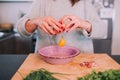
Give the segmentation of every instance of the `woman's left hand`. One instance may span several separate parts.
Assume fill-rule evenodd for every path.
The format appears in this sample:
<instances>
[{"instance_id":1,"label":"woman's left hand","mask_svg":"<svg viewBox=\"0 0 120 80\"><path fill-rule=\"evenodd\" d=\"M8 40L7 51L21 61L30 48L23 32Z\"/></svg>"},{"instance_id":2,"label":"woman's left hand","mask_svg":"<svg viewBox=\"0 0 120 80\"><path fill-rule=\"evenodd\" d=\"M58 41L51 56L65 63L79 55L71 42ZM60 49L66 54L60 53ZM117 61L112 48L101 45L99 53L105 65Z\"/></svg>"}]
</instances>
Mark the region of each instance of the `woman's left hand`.
<instances>
[{"instance_id":1,"label":"woman's left hand","mask_svg":"<svg viewBox=\"0 0 120 80\"><path fill-rule=\"evenodd\" d=\"M89 32L91 32L91 24L89 22L85 21L78 17L73 15L67 15L63 16L60 20L60 23L66 26L63 26L67 32L69 32L76 28L79 28L87 30Z\"/></svg>"}]
</instances>

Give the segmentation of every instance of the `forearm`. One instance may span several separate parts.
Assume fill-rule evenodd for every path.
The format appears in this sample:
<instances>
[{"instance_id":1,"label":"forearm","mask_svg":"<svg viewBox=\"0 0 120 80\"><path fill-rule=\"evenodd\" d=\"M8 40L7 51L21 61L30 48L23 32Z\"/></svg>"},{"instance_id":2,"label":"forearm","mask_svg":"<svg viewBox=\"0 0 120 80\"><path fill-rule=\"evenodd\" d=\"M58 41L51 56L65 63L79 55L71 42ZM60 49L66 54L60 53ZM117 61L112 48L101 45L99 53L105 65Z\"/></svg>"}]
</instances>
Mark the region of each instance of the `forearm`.
<instances>
[{"instance_id":1,"label":"forearm","mask_svg":"<svg viewBox=\"0 0 120 80\"><path fill-rule=\"evenodd\" d=\"M18 20L15 26L16 26L18 33L20 33L21 36L26 37L30 36L32 33L28 32L25 27L25 25L27 21L29 18L26 16L24 16L24 17Z\"/></svg>"}]
</instances>

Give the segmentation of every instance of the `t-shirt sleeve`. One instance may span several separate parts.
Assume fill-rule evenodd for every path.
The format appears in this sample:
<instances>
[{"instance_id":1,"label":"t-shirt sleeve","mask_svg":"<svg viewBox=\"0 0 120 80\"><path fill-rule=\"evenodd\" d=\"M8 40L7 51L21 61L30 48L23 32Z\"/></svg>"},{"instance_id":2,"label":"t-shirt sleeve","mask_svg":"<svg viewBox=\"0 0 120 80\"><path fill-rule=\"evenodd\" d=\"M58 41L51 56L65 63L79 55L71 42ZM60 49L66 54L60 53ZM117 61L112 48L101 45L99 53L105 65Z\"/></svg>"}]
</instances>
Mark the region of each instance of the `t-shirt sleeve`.
<instances>
[{"instance_id":1,"label":"t-shirt sleeve","mask_svg":"<svg viewBox=\"0 0 120 80\"><path fill-rule=\"evenodd\" d=\"M42 13L41 10L43 5L41 5L42 4L42 0L34 0L31 6L30 9L27 14L18 20L16 24L17 31L20 33L20 35L22 35L23 37L27 37L30 36L32 33L30 33L26 30L25 26L27 20L32 19L32 18L37 18L37 17L40 17L40 15L43 15L41 14ZM40 12L41 12L41 13Z\"/></svg>"},{"instance_id":2,"label":"t-shirt sleeve","mask_svg":"<svg viewBox=\"0 0 120 80\"><path fill-rule=\"evenodd\" d=\"M89 35L89 37L99 39L106 39L107 37L107 25L105 25L105 24L100 18L96 10L92 4L88 1L86 1L86 6L85 4L86 8L85 6L86 10L86 20L88 20L92 25L92 33L91 31L90 35L85 32L84 31L85 35Z\"/></svg>"}]
</instances>

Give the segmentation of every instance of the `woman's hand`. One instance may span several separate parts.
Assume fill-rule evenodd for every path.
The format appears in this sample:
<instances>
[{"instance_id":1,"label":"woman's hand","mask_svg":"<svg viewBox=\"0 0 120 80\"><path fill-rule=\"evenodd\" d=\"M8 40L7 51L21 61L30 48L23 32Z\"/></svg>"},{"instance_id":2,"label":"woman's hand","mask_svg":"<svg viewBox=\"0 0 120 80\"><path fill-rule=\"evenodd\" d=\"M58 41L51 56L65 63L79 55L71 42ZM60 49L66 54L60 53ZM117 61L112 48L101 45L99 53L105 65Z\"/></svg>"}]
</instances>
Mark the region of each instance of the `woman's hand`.
<instances>
[{"instance_id":1,"label":"woman's hand","mask_svg":"<svg viewBox=\"0 0 120 80\"><path fill-rule=\"evenodd\" d=\"M60 20L60 23L66 26L62 26L67 30L65 31L69 32L76 28L81 28L87 30L89 32L91 32L91 24L89 22L85 21L80 18L76 17L78 16L70 15L65 15L67 16L63 16Z\"/></svg>"},{"instance_id":2,"label":"woman's hand","mask_svg":"<svg viewBox=\"0 0 120 80\"><path fill-rule=\"evenodd\" d=\"M51 17L44 17L40 18L35 18L30 20L32 24L34 24L43 30L48 34L54 35L59 33L63 31L62 27L61 29L62 25L60 23L53 18Z\"/></svg>"}]
</instances>

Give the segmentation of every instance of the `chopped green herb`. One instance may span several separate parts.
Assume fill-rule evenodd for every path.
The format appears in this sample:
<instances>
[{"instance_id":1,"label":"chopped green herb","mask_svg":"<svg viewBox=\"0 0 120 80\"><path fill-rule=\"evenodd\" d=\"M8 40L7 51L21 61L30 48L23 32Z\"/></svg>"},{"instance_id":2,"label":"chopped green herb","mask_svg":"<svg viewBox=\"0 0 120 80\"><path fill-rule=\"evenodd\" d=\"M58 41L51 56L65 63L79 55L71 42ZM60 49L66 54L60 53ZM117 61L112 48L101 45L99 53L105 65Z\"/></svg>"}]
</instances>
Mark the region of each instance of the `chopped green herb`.
<instances>
[{"instance_id":1,"label":"chopped green herb","mask_svg":"<svg viewBox=\"0 0 120 80\"><path fill-rule=\"evenodd\" d=\"M31 72L26 78L23 79L25 80L59 80L51 75L54 73L49 72L46 70L42 68L36 71Z\"/></svg>"},{"instance_id":2,"label":"chopped green herb","mask_svg":"<svg viewBox=\"0 0 120 80\"><path fill-rule=\"evenodd\" d=\"M77 79L80 80L120 80L120 70L106 70L108 71L101 72L97 72L93 71L91 74L89 74L84 77L81 77Z\"/></svg>"},{"instance_id":3,"label":"chopped green herb","mask_svg":"<svg viewBox=\"0 0 120 80\"><path fill-rule=\"evenodd\" d=\"M84 77L79 77L78 80L120 80L120 70L109 70L102 72L97 72L93 70L91 74L89 74ZM36 71L31 72L27 77L22 80L60 80L52 76L54 74L67 75L71 75L69 74L55 73L50 72L46 70L43 68L40 69Z\"/></svg>"}]
</instances>

